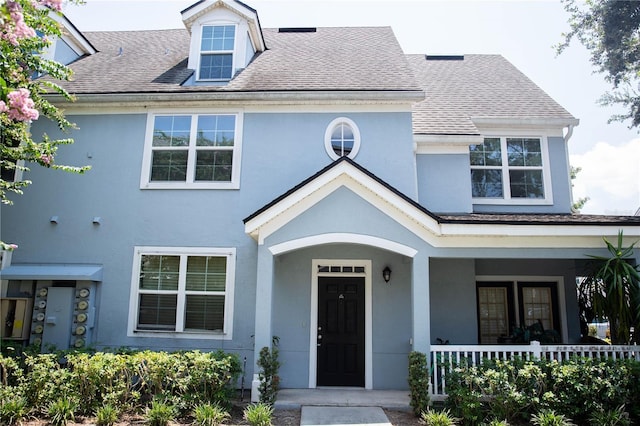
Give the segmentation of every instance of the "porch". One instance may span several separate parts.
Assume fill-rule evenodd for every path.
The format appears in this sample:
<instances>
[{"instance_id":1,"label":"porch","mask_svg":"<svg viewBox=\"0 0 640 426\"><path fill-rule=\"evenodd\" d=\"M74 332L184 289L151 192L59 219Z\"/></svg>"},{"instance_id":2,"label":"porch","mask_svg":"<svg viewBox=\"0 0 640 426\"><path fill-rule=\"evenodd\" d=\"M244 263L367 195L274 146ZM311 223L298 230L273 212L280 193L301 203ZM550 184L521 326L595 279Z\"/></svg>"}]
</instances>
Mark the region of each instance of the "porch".
<instances>
[{"instance_id":1,"label":"porch","mask_svg":"<svg viewBox=\"0 0 640 426\"><path fill-rule=\"evenodd\" d=\"M276 409L297 409L303 406L329 406L352 407L377 407L402 411L407 411L411 410L409 403L409 390L368 390L361 388L316 388L314 389L281 389L278 393L278 397L275 403Z\"/></svg>"},{"instance_id":2,"label":"porch","mask_svg":"<svg viewBox=\"0 0 640 426\"><path fill-rule=\"evenodd\" d=\"M526 345L432 345L430 350L431 374L431 387L430 394L432 401L441 401L447 399L446 388L446 371L452 366L461 362L471 366L479 365L485 360L497 359L506 360L518 357L526 360L541 359L562 361L574 356L597 359L634 359L640 362L640 346L610 345L543 345L536 341Z\"/></svg>"}]
</instances>

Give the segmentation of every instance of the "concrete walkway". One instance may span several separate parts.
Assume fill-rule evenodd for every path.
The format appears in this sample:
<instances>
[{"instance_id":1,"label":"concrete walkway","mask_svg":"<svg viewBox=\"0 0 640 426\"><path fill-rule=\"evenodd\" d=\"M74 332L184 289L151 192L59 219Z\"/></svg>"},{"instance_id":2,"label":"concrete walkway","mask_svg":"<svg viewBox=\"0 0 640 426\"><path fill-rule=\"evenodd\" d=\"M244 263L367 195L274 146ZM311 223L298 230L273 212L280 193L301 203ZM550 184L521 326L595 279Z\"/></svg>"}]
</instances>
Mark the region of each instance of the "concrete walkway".
<instances>
[{"instance_id":1,"label":"concrete walkway","mask_svg":"<svg viewBox=\"0 0 640 426\"><path fill-rule=\"evenodd\" d=\"M353 426L357 425L362 426L392 426L381 407L356 407L312 406L302 406L301 411L301 426L319 426L323 425L342 426L348 425Z\"/></svg>"}]
</instances>

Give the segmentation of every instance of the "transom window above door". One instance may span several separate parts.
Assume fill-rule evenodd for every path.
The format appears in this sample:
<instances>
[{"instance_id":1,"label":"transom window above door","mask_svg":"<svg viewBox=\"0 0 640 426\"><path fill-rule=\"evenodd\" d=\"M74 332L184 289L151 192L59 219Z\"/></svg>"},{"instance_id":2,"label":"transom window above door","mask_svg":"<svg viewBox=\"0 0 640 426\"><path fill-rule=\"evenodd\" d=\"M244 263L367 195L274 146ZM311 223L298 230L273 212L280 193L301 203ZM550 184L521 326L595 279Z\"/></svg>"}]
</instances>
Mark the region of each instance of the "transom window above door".
<instances>
[{"instance_id":1,"label":"transom window above door","mask_svg":"<svg viewBox=\"0 0 640 426\"><path fill-rule=\"evenodd\" d=\"M547 157L546 139L537 137L486 137L481 145L470 145L471 186L473 198L483 203L508 203L525 204L546 202L550 201L550 180Z\"/></svg>"},{"instance_id":2,"label":"transom window above door","mask_svg":"<svg viewBox=\"0 0 640 426\"><path fill-rule=\"evenodd\" d=\"M360 148L360 133L358 127L351 119L345 117L341 117L332 121L327 127L325 134L325 148L329 156L334 160L338 159L345 156L353 159L357 154Z\"/></svg>"},{"instance_id":3,"label":"transom window above door","mask_svg":"<svg viewBox=\"0 0 640 426\"><path fill-rule=\"evenodd\" d=\"M240 114L158 114L149 116L148 132L145 149L141 182L141 188L150 189L191 188L234 189L238 187L240 153Z\"/></svg>"}]
</instances>

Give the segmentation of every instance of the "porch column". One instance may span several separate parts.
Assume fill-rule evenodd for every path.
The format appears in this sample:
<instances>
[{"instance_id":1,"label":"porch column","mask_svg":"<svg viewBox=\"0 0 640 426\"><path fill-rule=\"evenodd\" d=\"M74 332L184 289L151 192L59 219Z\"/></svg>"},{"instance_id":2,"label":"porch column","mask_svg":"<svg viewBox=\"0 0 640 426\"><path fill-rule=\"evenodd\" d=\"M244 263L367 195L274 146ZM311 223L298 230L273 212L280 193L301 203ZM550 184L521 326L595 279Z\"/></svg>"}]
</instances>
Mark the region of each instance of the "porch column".
<instances>
[{"instance_id":1,"label":"porch column","mask_svg":"<svg viewBox=\"0 0 640 426\"><path fill-rule=\"evenodd\" d=\"M254 337L254 371L252 383L252 391L251 396L252 402L258 402L259 398L258 385L259 385L258 374L259 368L257 365L260 350L264 347L271 347L272 333L272 305L273 283L273 255L265 245L258 245L256 293L255 322Z\"/></svg>"},{"instance_id":2,"label":"porch column","mask_svg":"<svg viewBox=\"0 0 640 426\"><path fill-rule=\"evenodd\" d=\"M413 259L412 280L412 310L413 332L413 350L424 353L429 357L430 347L430 310L429 289L430 285L429 268L429 255L419 251Z\"/></svg>"}]
</instances>

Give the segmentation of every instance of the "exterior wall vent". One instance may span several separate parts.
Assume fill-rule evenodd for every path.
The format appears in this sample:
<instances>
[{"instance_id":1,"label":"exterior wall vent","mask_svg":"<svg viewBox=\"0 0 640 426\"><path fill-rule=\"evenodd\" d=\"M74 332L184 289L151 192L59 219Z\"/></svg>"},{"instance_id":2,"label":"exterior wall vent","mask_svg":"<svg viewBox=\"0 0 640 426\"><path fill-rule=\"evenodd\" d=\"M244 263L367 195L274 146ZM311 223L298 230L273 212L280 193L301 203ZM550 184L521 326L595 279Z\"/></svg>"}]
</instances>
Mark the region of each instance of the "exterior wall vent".
<instances>
[{"instance_id":1,"label":"exterior wall vent","mask_svg":"<svg viewBox=\"0 0 640 426\"><path fill-rule=\"evenodd\" d=\"M441 61L464 60L464 55L425 55L427 61Z\"/></svg>"},{"instance_id":2,"label":"exterior wall vent","mask_svg":"<svg viewBox=\"0 0 640 426\"><path fill-rule=\"evenodd\" d=\"M288 27L286 28L279 28L278 31L280 33L315 33L318 29L314 27Z\"/></svg>"}]
</instances>

